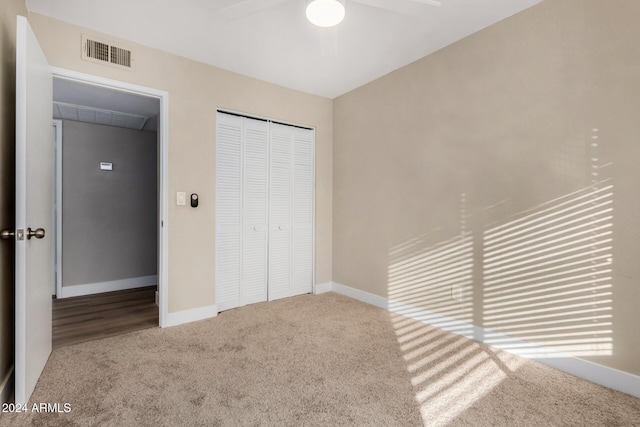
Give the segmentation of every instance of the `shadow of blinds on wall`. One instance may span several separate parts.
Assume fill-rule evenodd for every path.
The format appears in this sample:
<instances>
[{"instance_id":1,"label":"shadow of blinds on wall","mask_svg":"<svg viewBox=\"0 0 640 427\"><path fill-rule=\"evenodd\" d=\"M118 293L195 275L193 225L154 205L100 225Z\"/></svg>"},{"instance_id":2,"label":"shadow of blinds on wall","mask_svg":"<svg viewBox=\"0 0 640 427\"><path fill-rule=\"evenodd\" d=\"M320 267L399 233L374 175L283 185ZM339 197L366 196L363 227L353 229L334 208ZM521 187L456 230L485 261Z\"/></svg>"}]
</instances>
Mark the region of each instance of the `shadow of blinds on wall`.
<instances>
[{"instance_id":1,"label":"shadow of blinds on wall","mask_svg":"<svg viewBox=\"0 0 640 427\"><path fill-rule=\"evenodd\" d=\"M504 334L542 345L555 351L577 356L609 355L612 351L612 304L613 184L609 178L583 189L544 204L507 223L487 229L484 233L484 296L483 317L484 327L501 333L484 337L486 343L504 346L508 340ZM527 354L528 345L518 344L512 349ZM544 356L533 352L530 356Z\"/></svg>"}]
</instances>

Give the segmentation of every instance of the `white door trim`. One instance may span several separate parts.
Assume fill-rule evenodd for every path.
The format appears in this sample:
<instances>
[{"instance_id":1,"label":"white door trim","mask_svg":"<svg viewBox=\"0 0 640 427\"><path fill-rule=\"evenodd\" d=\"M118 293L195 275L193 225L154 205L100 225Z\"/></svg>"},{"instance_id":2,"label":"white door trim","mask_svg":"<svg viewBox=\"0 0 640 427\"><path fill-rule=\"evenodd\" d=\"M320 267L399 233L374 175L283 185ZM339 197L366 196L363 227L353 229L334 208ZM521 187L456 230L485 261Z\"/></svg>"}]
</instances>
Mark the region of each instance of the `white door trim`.
<instances>
[{"instance_id":1,"label":"white door trim","mask_svg":"<svg viewBox=\"0 0 640 427\"><path fill-rule=\"evenodd\" d=\"M158 134L159 138L160 170L159 189L159 216L158 220L159 232L158 244L159 248L158 282L159 300L159 327L167 327L168 305L168 195L169 188L168 173L168 143L169 139L168 124L169 116L168 112L169 92L96 76L56 67L52 67L54 77L131 93L158 98L160 103L160 110Z\"/></svg>"},{"instance_id":2,"label":"white door trim","mask_svg":"<svg viewBox=\"0 0 640 427\"><path fill-rule=\"evenodd\" d=\"M54 199L56 204L54 213L55 223L55 234L56 238L55 257L54 261L56 270L55 285L55 295L62 296L62 206L62 124L62 120L54 119L52 124L55 128L55 153L56 157L55 162L55 190Z\"/></svg>"}]
</instances>

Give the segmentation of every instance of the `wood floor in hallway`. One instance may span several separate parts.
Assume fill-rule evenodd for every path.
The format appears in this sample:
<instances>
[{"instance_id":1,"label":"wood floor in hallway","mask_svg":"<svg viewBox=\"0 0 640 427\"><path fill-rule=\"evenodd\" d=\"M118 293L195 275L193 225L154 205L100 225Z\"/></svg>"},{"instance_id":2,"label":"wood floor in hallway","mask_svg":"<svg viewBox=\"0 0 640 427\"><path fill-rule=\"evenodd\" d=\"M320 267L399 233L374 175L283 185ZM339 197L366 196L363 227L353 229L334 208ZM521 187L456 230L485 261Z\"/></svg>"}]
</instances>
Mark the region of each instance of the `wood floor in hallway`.
<instances>
[{"instance_id":1,"label":"wood floor in hallway","mask_svg":"<svg viewBox=\"0 0 640 427\"><path fill-rule=\"evenodd\" d=\"M158 308L155 304L155 296L156 286L60 299L53 298L53 348L109 337L147 328L158 327Z\"/></svg>"}]
</instances>

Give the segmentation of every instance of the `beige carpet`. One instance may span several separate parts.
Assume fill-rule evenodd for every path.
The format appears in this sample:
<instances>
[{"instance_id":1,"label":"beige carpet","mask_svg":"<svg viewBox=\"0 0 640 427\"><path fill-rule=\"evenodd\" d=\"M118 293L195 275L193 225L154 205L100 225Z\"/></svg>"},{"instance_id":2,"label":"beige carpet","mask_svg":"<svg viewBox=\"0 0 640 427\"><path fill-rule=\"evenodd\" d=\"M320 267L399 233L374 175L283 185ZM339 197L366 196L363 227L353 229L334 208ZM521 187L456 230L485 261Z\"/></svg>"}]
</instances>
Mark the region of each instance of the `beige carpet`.
<instances>
[{"instance_id":1,"label":"beige carpet","mask_svg":"<svg viewBox=\"0 0 640 427\"><path fill-rule=\"evenodd\" d=\"M66 426L71 425L124 426L310 426L314 425L429 426L447 425L484 426L640 426L640 399L616 392L529 361L496 350L333 293L303 296L223 312L216 318L168 329L156 328L54 350L30 402L71 403L70 414L0 414L0 425Z\"/></svg>"}]
</instances>

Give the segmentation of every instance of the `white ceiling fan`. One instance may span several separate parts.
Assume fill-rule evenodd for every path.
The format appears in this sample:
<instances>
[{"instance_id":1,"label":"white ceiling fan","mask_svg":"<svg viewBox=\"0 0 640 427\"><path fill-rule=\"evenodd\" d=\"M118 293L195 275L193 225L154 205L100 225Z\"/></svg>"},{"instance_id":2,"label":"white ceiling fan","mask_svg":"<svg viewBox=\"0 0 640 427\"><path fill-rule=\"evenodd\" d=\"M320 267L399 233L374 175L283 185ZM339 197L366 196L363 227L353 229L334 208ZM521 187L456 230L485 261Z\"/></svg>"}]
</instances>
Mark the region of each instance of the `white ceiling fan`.
<instances>
[{"instance_id":1,"label":"white ceiling fan","mask_svg":"<svg viewBox=\"0 0 640 427\"><path fill-rule=\"evenodd\" d=\"M345 15L345 4L346 0L307 0L306 13L308 20L315 25L321 27L331 27L340 23L343 19ZM226 18L232 20L253 14L295 0L243 0L222 8L219 12ZM355 2L378 8L388 10L396 13L407 14L411 15L416 13L417 7L429 6L440 6L441 2L434 0L348 0Z\"/></svg>"}]
</instances>

